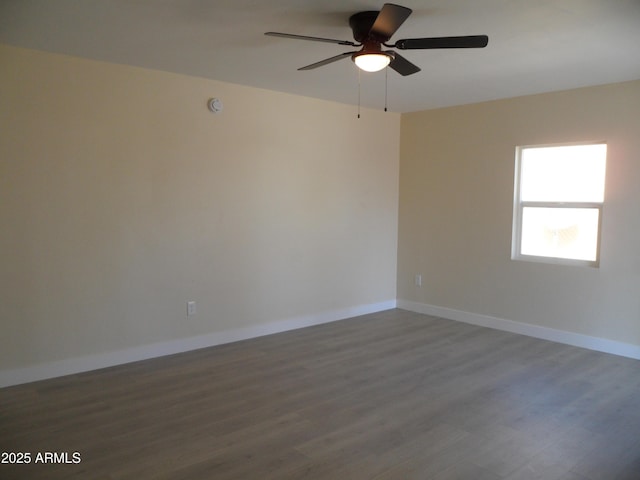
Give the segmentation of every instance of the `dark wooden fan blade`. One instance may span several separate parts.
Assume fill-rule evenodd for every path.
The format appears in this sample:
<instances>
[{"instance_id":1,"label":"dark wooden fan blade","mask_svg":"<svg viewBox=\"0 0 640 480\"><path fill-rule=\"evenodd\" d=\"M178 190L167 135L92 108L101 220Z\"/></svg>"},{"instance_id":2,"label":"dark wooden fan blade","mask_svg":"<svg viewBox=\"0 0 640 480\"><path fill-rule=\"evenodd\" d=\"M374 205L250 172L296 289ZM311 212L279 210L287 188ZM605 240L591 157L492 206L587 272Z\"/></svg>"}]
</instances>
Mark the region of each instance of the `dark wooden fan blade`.
<instances>
[{"instance_id":1,"label":"dark wooden fan blade","mask_svg":"<svg viewBox=\"0 0 640 480\"><path fill-rule=\"evenodd\" d=\"M436 49L459 48L482 48L487 46L488 42L488 36L484 35L474 35L472 36L433 37L428 38L406 39L397 41L393 47L403 50L412 49Z\"/></svg>"},{"instance_id":2,"label":"dark wooden fan blade","mask_svg":"<svg viewBox=\"0 0 640 480\"><path fill-rule=\"evenodd\" d=\"M393 69L400 74L404 76L414 74L422 70L420 68L397 53L393 52L394 54L394 59L390 62L389 67Z\"/></svg>"},{"instance_id":3,"label":"dark wooden fan blade","mask_svg":"<svg viewBox=\"0 0 640 480\"><path fill-rule=\"evenodd\" d=\"M356 46L360 45L350 41L344 40L340 40L317 37L298 35L285 33L275 32L266 32L265 35L270 36L287 38L319 42L332 43L341 45Z\"/></svg>"},{"instance_id":4,"label":"dark wooden fan blade","mask_svg":"<svg viewBox=\"0 0 640 480\"><path fill-rule=\"evenodd\" d=\"M299 68L298 70L309 70L317 68L334 62L350 56L355 52L346 52L339 55L308 65L304 67Z\"/></svg>"},{"instance_id":5,"label":"dark wooden fan blade","mask_svg":"<svg viewBox=\"0 0 640 480\"><path fill-rule=\"evenodd\" d=\"M412 9L397 5L388 3L383 6L372 27L370 33L382 41L388 41L409 16L412 12Z\"/></svg>"}]
</instances>

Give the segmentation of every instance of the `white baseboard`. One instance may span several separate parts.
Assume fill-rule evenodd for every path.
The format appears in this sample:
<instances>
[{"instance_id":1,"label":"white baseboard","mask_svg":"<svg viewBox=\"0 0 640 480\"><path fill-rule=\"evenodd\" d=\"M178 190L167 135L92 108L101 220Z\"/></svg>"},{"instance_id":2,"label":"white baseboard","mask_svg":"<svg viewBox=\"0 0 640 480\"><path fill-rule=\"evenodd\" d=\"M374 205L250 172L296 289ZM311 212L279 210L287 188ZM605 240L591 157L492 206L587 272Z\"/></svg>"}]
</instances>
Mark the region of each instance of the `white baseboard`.
<instances>
[{"instance_id":1,"label":"white baseboard","mask_svg":"<svg viewBox=\"0 0 640 480\"><path fill-rule=\"evenodd\" d=\"M144 345L128 349L100 354L72 358L26 367L0 371L0 388L15 385L98 369L158 357L189 351L262 336L334 321L371 313L392 309L396 307L396 299L383 302L363 305L302 316L265 324L218 332L159 343Z\"/></svg>"},{"instance_id":2,"label":"white baseboard","mask_svg":"<svg viewBox=\"0 0 640 480\"><path fill-rule=\"evenodd\" d=\"M447 319L519 334L588 349L636 359L640 359L640 346L607 339L540 326L513 321L490 316L410 301L397 299L397 307L406 310Z\"/></svg>"}]
</instances>

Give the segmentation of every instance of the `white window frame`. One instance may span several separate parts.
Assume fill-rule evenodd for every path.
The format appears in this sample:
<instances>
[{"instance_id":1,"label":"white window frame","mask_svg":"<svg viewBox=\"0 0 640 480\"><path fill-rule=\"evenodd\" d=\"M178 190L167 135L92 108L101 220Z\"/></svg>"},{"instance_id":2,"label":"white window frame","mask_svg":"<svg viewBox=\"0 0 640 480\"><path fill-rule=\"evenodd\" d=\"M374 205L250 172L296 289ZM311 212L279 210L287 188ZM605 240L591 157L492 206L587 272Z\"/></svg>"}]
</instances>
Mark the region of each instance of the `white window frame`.
<instances>
[{"instance_id":1,"label":"white window frame","mask_svg":"<svg viewBox=\"0 0 640 480\"><path fill-rule=\"evenodd\" d=\"M521 191L522 151L527 149L536 148L591 145L607 145L603 140L595 142L582 142L520 146L516 147L514 198L512 238L512 259L532 262L576 266L584 266L598 268L600 263L600 255L603 209L604 202L559 202L521 201ZM581 208L598 210L598 226L596 244L596 260L569 259L565 258L521 254L523 209L527 207L570 209Z\"/></svg>"}]
</instances>

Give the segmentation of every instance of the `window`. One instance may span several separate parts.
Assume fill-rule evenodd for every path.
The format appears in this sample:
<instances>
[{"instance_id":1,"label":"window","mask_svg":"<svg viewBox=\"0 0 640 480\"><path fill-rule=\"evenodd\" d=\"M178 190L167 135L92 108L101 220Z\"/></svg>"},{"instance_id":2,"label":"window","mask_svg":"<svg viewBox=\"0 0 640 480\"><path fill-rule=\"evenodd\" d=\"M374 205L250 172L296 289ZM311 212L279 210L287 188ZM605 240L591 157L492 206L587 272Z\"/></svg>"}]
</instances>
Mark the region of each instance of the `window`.
<instances>
[{"instance_id":1,"label":"window","mask_svg":"<svg viewBox=\"0 0 640 480\"><path fill-rule=\"evenodd\" d=\"M512 257L514 259L578 265L598 266L600 230L604 197L606 157L606 143L553 146L517 147L516 152L516 170Z\"/></svg>"}]
</instances>

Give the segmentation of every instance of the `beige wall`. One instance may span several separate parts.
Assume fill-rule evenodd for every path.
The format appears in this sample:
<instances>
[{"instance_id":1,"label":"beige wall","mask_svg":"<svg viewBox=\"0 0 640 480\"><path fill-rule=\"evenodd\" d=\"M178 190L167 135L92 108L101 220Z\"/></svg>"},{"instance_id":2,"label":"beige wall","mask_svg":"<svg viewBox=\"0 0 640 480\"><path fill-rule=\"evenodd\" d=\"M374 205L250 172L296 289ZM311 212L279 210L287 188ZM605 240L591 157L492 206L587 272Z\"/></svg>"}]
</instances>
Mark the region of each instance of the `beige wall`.
<instances>
[{"instance_id":1,"label":"beige wall","mask_svg":"<svg viewBox=\"0 0 640 480\"><path fill-rule=\"evenodd\" d=\"M395 300L400 115L365 109L359 121L354 107L207 80L8 47L0 45L0 216L1 226L0 370L104 353L308 315ZM206 101L215 95L224 101L224 113L215 116L206 109ZM186 318L186 301L197 300L198 315Z\"/></svg>"},{"instance_id":2,"label":"beige wall","mask_svg":"<svg viewBox=\"0 0 640 480\"><path fill-rule=\"evenodd\" d=\"M401 127L400 210L399 218L398 299L477 314L633 344L640 345L640 98L640 81L511 99L402 115ZM510 260L515 150L515 146L582 141L607 141L608 157L600 269L519 262ZM415 285L414 275L423 274L422 288Z\"/></svg>"}]
</instances>

